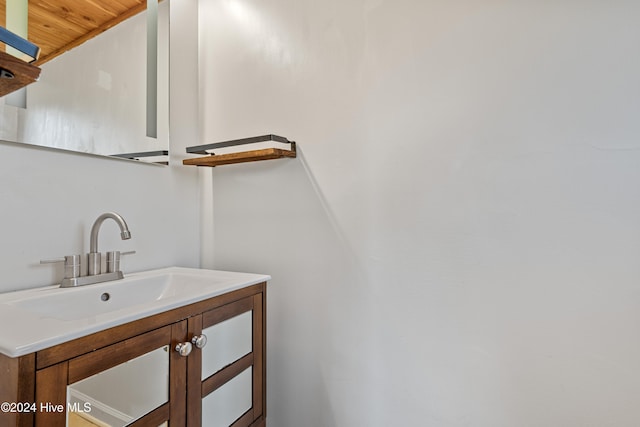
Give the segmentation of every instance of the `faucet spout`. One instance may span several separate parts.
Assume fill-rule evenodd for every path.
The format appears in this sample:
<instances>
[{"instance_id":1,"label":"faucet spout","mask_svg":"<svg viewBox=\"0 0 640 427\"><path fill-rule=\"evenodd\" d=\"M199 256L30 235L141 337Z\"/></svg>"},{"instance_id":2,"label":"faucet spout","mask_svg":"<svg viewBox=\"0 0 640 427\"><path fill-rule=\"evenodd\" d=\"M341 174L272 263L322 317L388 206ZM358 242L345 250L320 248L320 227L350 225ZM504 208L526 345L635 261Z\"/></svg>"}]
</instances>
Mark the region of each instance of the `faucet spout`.
<instances>
[{"instance_id":1,"label":"faucet spout","mask_svg":"<svg viewBox=\"0 0 640 427\"><path fill-rule=\"evenodd\" d=\"M90 253L98 253L98 236L100 228L103 222L107 219L111 218L117 223L120 228L121 234L121 239L126 240L131 238L131 234L126 223L126 222L122 216L114 212L108 212L99 216L94 223L91 229L90 236Z\"/></svg>"}]
</instances>

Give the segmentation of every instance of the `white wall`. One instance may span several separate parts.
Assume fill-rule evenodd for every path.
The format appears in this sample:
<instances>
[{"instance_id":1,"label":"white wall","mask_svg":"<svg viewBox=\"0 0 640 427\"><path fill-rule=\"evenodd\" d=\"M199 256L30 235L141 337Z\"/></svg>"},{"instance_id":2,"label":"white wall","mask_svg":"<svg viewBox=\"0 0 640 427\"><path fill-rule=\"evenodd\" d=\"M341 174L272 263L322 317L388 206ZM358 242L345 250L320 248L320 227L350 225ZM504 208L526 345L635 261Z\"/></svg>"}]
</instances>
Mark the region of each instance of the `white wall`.
<instances>
[{"instance_id":1,"label":"white wall","mask_svg":"<svg viewBox=\"0 0 640 427\"><path fill-rule=\"evenodd\" d=\"M640 3L625 1L599 2L348 0L200 0L201 65L203 140L209 142L272 132L297 140L301 151L297 159L215 168L212 172L213 203L208 214L215 225L204 239L215 238L214 249L205 248L203 265L272 274L268 300L268 417L270 426L368 426L417 425L440 426L635 426L640 424L640 369L640 184L640 57L638 49Z\"/></svg>"},{"instance_id":2,"label":"white wall","mask_svg":"<svg viewBox=\"0 0 640 427\"><path fill-rule=\"evenodd\" d=\"M52 284L63 277L62 265L39 265L38 260L88 251L90 227L100 213L113 210L123 215L132 233L132 240L121 241L115 221L106 221L102 228L99 241L101 250L137 250L136 254L122 260L124 273L173 265L198 267L200 254L199 241L200 219L198 176L196 169L181 166L185 146L197 144L197 133L193 132L197 107L197 71L193 64L197 63L197 33L195 7L187 2L176 1L171 3L171 19L176 31L171 31L171 45L175 47L171 54L171 167L163 167L8 143L0 143L0 273L0 292Z\"/></svg>"}]
</instances>

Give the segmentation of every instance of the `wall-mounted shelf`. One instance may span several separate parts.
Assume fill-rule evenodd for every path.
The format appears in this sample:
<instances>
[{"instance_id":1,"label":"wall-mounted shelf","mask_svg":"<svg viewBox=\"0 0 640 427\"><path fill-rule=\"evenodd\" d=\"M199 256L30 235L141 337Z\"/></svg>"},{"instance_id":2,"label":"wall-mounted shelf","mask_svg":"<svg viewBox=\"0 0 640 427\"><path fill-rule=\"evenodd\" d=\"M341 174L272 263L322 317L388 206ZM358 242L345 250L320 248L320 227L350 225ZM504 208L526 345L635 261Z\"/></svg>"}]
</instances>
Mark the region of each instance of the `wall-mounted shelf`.
<instances>
[{"instance_id":1,"label":"wall-mounted shelf","mask_svg":"<svg viewBox=\"0 0 640 427\"><path fill-rule=\"evenodd\" d=\"M112 157L115 157L127 159L140 161L149 163L153 163L165 165L168 165L168 158L169 154L168 150L160 150L156 151L139 152L131 153L127 153L111 154Z\"/></svg>"},{"instance_id":2,"label":"wall-mounted shelf","mask_svg":"<svg viewBox=\"0 0 640 427\"><path fill-rule=\"evenodd\" d=\"M196 154L205 154L208 156L182 160L184 165L216 167L215 166L284 158L286 157L291 158L296 158L296 143L278 135L269 134L260 136L189 147L186 148L187 153ZM231 147L243 146L241 145L252 145L255 149L237 152L225 152ZM273 143L289 145L289 149L266 146ZM215 149L218 153L210 152Z\"/></svg>"},{"instance_id":3,"label":"wall-mounted shelf","mask_svg":"<svg viewBox=\"0 0 640 427\"><path fill-rule=\"evenodd\" d=\"M0 97L8 94L36 81L40 75L40 68L3 51L0 51ZM0 27L0 42L12 47L28 56L33 60L37 59L39 52L39 48L27 40L9 31L3 27Z\"/></svg>"},{"instance_id":4,"label":"wall-mounted shelf","mask_svg":"<svg viewBox=\"0 0 640 427\"><path fill-rule=\"evenodd\" d=\"M6 95L34 82L39 78L40 72L40 68L31 64L27 63L4 52L0 52L0 97Z\"/></svg>"}]
</instances>

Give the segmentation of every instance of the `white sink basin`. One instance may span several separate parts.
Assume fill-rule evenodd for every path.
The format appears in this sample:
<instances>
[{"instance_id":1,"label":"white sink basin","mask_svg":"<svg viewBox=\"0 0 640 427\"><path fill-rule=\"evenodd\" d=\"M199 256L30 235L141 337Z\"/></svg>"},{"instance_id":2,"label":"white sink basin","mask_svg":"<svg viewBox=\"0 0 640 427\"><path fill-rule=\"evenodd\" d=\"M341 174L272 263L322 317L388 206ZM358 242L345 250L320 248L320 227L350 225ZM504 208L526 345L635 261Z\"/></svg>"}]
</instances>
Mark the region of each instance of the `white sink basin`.
<instances>
[{"instance_id":1,"label":"white sink basin","mask_svg":"<svg viewBox=\"0 0 640 427\"><path fill-rule=\"evenodd\" d=\"M5 303L44 318L51 318L63 320L77 320L85 318L92 318L103 314L132 307L149 305L166 299L186 297L196 295L227 282L220 277L207 278L192 274L176 272L168 272L149 277L133 275L121 280L92 285L82 286L75 288L48 288L37 291L28 292L21 298Z\"/></svg>"},{"instance_id":2,"label":"white sink basin","mask_svg":"<svg viewBox=\"0 0 640 427\"><path fill-rule=\"evenodd\" d=\"M122 280L71 288L48 287L4 294L0 294L0 352L12 357L23 355L102 330L248 286L269 280L270 276L244 273L171 267L164 269L129 274Z\"/></svg>"}]
</instances>

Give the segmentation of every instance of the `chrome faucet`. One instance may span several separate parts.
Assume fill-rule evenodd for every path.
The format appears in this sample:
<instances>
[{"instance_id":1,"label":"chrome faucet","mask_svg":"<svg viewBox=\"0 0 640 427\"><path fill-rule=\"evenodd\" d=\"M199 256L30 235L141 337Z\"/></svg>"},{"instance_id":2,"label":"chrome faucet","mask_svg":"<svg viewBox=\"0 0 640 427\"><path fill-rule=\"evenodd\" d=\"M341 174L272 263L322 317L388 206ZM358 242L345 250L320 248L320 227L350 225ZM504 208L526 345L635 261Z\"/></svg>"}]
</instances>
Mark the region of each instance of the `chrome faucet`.
<instances>
[{"instance_id":1,"label":"chrome faucet","mask_svg":"<svg viewBox=\"0 0 640 427\"><path fill-rule=\"evenodd\" d=\"M122 216L114 212L108 212L99 216L94 223L91 229L90 240L90 252L94 253L98 253L98 234L101 226L104 221L109 218L113 219L117 223L120 228L121 232L121 240L127 240L131 238L131 234L126 223L126 222Z\"/></svg>"},{"instance_id":2,"label":"chrome faucet","mask_svg":"<svg viewBox=\"0 0 640 427\"><path fill-rule=\"evenodd\" d=\"M101 225L106 219L111 218L118 224L121 232L121 240L127 240L131 238L131 234L126 223L126 222L122 216L114 212L108 212L99 216L95 221L91 229L90 236L90 250L88 256L89 261L88 268L88 275L91 276L101 274L101 254L98 250L98 236ZM112 262L119 262L119 259ZM114 271L119 269L115 268ZM111 270L108 267L107 270Z\"/></svg>"},{"instance_id":3,"label":"chrome faucet","mask_svg":"<svg viewBox=\"0 0 640 427\"><path fill-rule=\"evenodd\" d=\"M98 250L98 236L101 225L105 220L110 218L114 220L120 228L122 240L127 240L131 238L131 234L123 217L115 212L108 212L99 216L94 223L91 229L90 240L90 252L84 256L78 255L70 255L63 258L58 258L40 261L41 264L51 263L64 262L65 276L61 283L60 287L73 287L122 279L124 276L120 268L120 256L136 253L134 251L124 252L116 251L106 252L106 271L102 273L101 260L101 254ZM84 264L88 261L88 265Z\"/></svg>"}]
</instances>

